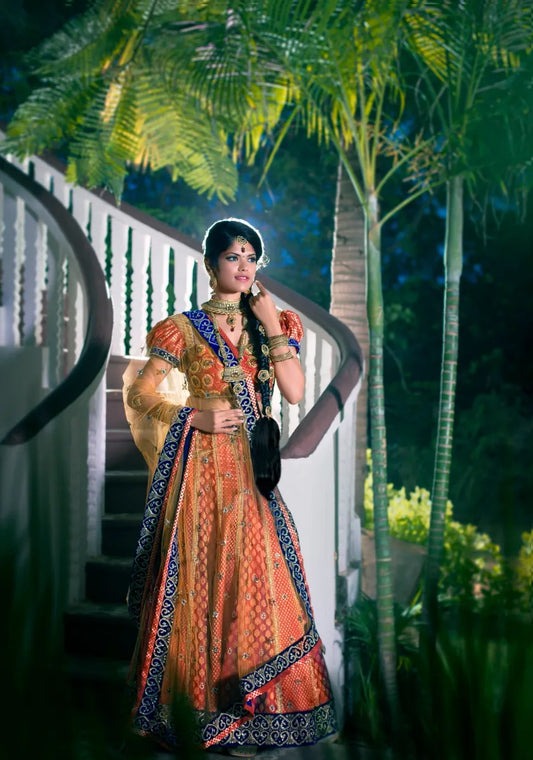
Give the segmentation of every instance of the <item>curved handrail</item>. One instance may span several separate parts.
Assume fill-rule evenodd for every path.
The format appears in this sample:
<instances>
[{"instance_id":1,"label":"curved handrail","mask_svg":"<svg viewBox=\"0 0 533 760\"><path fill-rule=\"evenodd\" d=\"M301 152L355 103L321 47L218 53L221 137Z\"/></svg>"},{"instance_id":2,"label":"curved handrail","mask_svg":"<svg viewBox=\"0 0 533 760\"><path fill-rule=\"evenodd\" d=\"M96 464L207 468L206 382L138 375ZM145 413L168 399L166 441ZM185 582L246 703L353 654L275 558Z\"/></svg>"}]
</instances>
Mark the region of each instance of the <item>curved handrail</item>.
<instances>
[{"instance_id":1,"label":"curved handrail","mask_svg":"<svg viewBox=\"0 0 533 760\"><path fill-rule=\"evenodd\" d=\"M292 433L282 450L282 458L287 459L308 457L314 451L360 378L363 370L363 356L360 346L349 328L324 309L304 296L262 273L261 280L270 291L318 324L336 341L340 352L340 365L335 375L312 408ZM185 245L201 254L201 246L199 242L180 232L166 223L125 202L117 203L115 198L106 190L90 190L91 194L105 201L139 222ZM48 164L59 171L64 172L64 164L55 156L46 153L44 157ZM99 271L101 275L101 267L98 263Z\"/></svg>"},{"instance_id":2,"label":"curved handrail","mask_svg":"<svg viewBox=\"0 0 533 760\"><path fill-rule=\"evenodd\" d=\"M77 399L98 375L107 358L111 343L113 316L113 310L104 275L93 248L74 218L52 194L6 160L0 156L0 170L32 195L58 226L75 254L84 283L87 300L91 304L83 348L76 364L66 378L43 399L10 430L0 442L3 445L17 445L29 441L53 419Z\"/></svg>"},{"instance_id":3,"label":"curved handrail","mask_svg":"<svg viewBox=\"0 0 533 760\"><path fill-rule=\"evenodd\" d=\"M321 325L326 332L336 341L340 351L340 365L337 372L312 408L292 433L282 450L282 458L286 459L307 457L313 452L359 380L363 371L363 353L355 337L348 327L316 303L261 272L261 281L275 295L294 306L295 310ZM139 222L197 251L201 258L201 246L198 241L180 232L173 227L126 202L117 203L115 197L106 190L91 190L90 193L103 200ZM58 157L45 153L46 162L59 171L64 172L65 166Z\"/></svg>"},{"instance_id":4,"label":"curved handrail","mask_svg":"<svg viewBox=\"0 0 533 760\"><path fill-rule=\"evenodd\" d=\"M316 448L362 375L363 369L363 353L355 337L348 327L316 303L269 276L261 273L261 280L270 292L284 301L293 305L295 310L319 324L337 343L340 353L340 365L335 375L314 405L290 436L281 453L283 459L304 458L310 456ZM178 231L166 223L125 202L118 205L114 197L107 191L97 192L91 191L132 218L197 251L201 256L201 246L198 241ZM46 160L60 170L64 167L57 159L53 161L48 155Z\"/></svg>"},{"instance_id":5,"label":"curved handrail","mask_svg":"<svg viewBox=\"0 0 533 760\"><path fill-rule=\"evenodd\" d=\"M336 416L343 408L346 401L362 375L363 369L363 353L355 337L348 327L320 306L282 284L262 274L260 279L272 293L291 303L299 313L303 314L319 324L337 343L340 353L340 365L335 375L313 406L296 428L283 448L281 454L284 459L304 458L313 453Z\"/></svg>"},{"instance_id":6,"label":"curved handrail","mask_svg":"<svg viewBox=\"0 0 533 760\"><path fill-rule=\"evenodd\" d=\"M261 272L261 281L276 296L294 306L295 310L321 325L326 332L336 341L340 352L340 367L313 407L295 429L282 449L282 458L287 459L308 457L314 451L360 378L363 371L363 353L355 337L348 327L317 304L309 299ZM106 190L90 192L145 225L195 250L201 255L201 246L198 241L180 232L166 223L125 202L117 203L115 198ZM64 171L64 166L60 160L47 154L45 161L60 171Z\"/></svg>"}]
</instances>

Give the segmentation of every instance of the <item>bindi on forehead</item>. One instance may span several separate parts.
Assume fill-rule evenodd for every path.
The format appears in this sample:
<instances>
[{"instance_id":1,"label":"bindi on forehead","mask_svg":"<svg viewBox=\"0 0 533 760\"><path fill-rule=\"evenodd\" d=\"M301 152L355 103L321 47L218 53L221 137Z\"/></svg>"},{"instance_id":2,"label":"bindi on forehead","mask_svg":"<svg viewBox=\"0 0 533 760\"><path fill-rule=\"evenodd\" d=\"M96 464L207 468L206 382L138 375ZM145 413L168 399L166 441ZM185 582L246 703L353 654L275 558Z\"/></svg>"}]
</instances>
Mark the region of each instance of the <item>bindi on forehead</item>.
<instances>
[{"instance_id":1,"label":"bindi on forehead","mask_svg":"<svg viewBox=\"0 0 533 760\"><path fill-rule=\"evenodd\" d=\"M241 246L240 251L233 245L221 254L223 255L232 254L241 257L247 257L251 255L255 255L255 251L253 247L247 242L247 246Z\"/></svg>"},{"instance_id":2,"label":"bindi on forehead","mask_svg":"<svg viewBox=\"0 0 533 760\"><path fill-rule=\"evenodd\" d=\"M244 236L240 235L235 238L235 242L241 247L241 253L245 253L246 249L246 245L250 245L248 240L244 237Z\"/></svg>"}]
</instances>

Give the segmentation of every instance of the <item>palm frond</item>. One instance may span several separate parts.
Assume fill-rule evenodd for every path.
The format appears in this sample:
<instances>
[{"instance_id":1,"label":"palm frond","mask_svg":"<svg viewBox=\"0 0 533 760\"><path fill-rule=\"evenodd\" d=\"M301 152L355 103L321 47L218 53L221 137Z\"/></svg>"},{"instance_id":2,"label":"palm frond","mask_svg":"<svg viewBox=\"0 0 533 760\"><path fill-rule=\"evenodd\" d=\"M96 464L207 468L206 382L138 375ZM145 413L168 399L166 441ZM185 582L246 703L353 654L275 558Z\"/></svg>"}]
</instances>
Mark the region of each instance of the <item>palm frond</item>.
<instances>
[{"instance_id":1,"label":"palm frond","mask_svg":"<svg viewBox=\"0 0 533 760\"><path fill-rule=\"evenodd\" d=\"M28 155L56 147L64 141L70 139L75 132L91 102L102 96L106 85L100 80L95 80L88 84L76 81L67 81L59 80L52 86L37 89L30 96L17 110L7 128L7 139L3 145L3 151L8 150L22 158Z\"/></svg>"}]
</instances>

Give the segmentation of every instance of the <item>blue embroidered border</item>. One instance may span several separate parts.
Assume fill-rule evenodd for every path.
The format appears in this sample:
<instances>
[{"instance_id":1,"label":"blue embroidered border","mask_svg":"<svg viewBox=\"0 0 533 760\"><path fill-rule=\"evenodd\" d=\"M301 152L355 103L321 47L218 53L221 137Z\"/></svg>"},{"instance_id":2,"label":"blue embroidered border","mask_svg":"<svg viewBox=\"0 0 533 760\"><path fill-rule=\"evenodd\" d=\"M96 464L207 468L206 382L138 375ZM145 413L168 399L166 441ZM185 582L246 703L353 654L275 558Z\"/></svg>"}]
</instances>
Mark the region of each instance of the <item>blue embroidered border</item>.
<instances>
[{"instance_id":1,"label":"blue embroidered border","mask_svg":"<svg viewBox=\"0 0 533 760\"><path fill-rule=\"evenodd\" d=\"M149 490L132 569L129 598L129 613L138 624L140 620L140 608L146 577L162 506L175 458L180 445L183 432L188 416L193 409L184 407L179 410L176 420L169 429L163 447Z\"/></svg>"},{"instance_id":2,"label":"blue embroidered border","mask_svg":"<svg viewBox=\"0 0 533 760\"><path fill-rule=\"evenodd\" d=\"M277 677L286 669L309 653L318 642L319 636L313 621L309 628L302 638L292 644L269 661L265 663L249 674L241 679L240 684L241 691L244 695L251 693L264 686L270 681Z\"/></svg>"},{"instance_id":3,"label":"blue embroidered border","mask_svg":"<svg viewBox=\"0 0 533 760\"><path fill-rule=\"evenodd\" d=\"M172 364L176 367L179 367L179 359L172 354L161 348L154 345L149 351L149 355L158 357L163 359Z\"/></svg>"},{"instance_id":4,"label":"blue embroidered border","mask_svg":"<svg viewBox=\"0 0 533 760\"><path fill-rule=\"evenodd\" d=\"M337 731L337 724L334 703L330 701L311 710L303 712L268 714L259 713L253 716L240 726L232 731L221 741L213 746L222 747L246 745L284 747L312 745ZM223 731L238 715L221 714L217 716L198 716L200 724L209 717L209 721L201 731L201 741L205 743Z\"/></svg>"},{"instance_id":5,"label":"blue embroidered border","mask_svg":"<svg viewBox=\"0 0 533 760\"><path fill-rule=\"evenodd\" d=\"M224 739L211 745L215 747L231 747L245 745L268 747L285 747L310 746L338 731L335 708L332 700L309 711L300 711L289 713L264 714L260 713L250 717L242 724L229 733ZM246 714L241 705L235 704L230 711L216 714L199 711L191 711L196 721L196 739L203 744L210 742ZM167 745L173 747L179 746L179 738L172 729L171 709L167 706L160 706L156 719L149 723L143 720L136 720L135 727L142 732L149 733Z\"/></svg>"},{"instance_id":6,"label":"blue embroidered border","mask_svg":"<svg viewBox=\"0 0 533 760\"><path fill-rule=\"evenodd\" d=\"M269 507L275 521L276 531L284 557L290 570L298 592L305 605L308 616L312 620L313 618L312 609L308 592L305 580L304 572L293 544L287 524L287 520L281 509L280 504L281 498L279 491L276 493L272 492L269 502ZM294 522L291 519L290 523L292 530L298 535Z\"/></svg>"},{"instance_id":7,"label":"blue embroidered border","mask_svg":"<svg viewBox=\"0 0 533 760\"><path fill-rule=\"evenodd\" d=\"M242 744L269 746L302 746L312 744L336 731L336 717L332 701L310 711L271 715L255 714L218 744L222 746L236 746ZM147 680L134 722L136 729L157 736L168 745L175 746L176 738L164 713L169 710L159 703L174 612L173 598L177 587L179 572L179 560L176 537L171 541L168 573L165 583L164 600L158 625L153 655L149 667ZM190 408L183 408L169 430L150 488L135 558L130 589L130 613L139 621L141 599L163 501ZM276 532L288 567L311 622L309 629L303 637L241 680L241 692L244 696L262 687L307 654L320 641L312 617L312 612L302 567L292 542L286 518L280 506L280 493L271 492L268 506L275 520ZM196 711L201 741L207 743L245 714L244 704L240 703L233 706L230 712L210 715ZM200 310L184 313L224 364L235 367L238 363L231 349L223 342L228 355L224 362L210 319ZM238 400L245 414L247 429L250 433L256 421L246 383L233 383ZM156 354L175 364L176 358L158 348ZM186 463L192 430L184 446L183 459ZM290 527L297 531L289 515ZM292 344L299 350L298 342L293 340Z\"/></svg>"}]
</instances>

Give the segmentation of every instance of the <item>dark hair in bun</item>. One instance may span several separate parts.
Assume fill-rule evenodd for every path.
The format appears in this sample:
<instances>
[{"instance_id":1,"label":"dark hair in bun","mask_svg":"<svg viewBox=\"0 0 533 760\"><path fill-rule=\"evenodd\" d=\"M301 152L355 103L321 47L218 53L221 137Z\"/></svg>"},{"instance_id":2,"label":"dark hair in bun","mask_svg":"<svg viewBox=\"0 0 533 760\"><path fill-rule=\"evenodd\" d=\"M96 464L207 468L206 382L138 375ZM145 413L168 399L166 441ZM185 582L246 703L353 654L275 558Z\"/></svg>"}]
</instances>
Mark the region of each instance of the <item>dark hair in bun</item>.
<instances>
[{"instance_id":1,"label":"dark hair in bun","mask_svg":"<svg viewBox=\"0 0 533 760\"><path fill-rule=\"evenodd\" d=\"M259 231L243 220L235 218L229 218L215 221L207 230L203 240L202 246L205 262L209 264L214 271L218 268L218 261L220 254L229 248L238 236L244 237L253 247L257 258L258 263L264 255L264 246L262 238Z\"/></svg>"}]
</instances>

